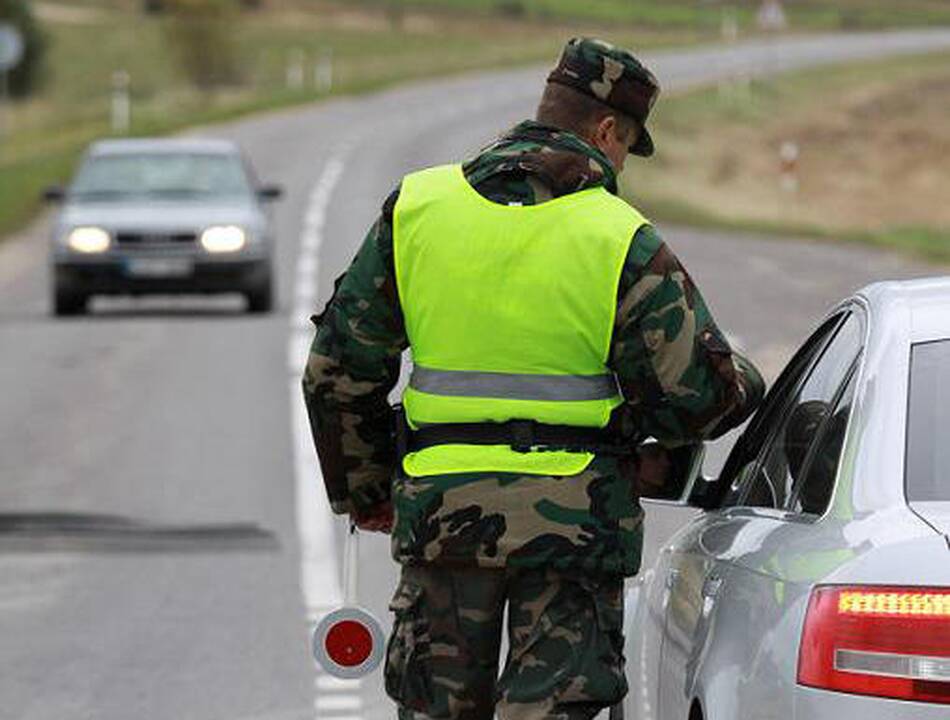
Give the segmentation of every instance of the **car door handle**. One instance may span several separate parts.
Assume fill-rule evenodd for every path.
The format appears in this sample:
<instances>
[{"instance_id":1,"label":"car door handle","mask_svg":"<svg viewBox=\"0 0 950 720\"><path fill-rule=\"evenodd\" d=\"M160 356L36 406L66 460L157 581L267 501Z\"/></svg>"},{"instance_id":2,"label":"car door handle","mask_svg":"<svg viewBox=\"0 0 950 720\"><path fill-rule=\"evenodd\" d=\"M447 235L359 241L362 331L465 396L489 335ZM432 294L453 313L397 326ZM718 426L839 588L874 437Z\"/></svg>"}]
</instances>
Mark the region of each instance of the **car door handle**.
<instances>
[{"instance_id":1,"label":"car door handle","mask_svg":"<svg viewBox=\"0 0 950 720\"><path fill-rule=\"evenodd\" d=\"M671 569L668 574L666 578L666 587L669 591L673 589L680 575L680 570L676 569Z\"/></svg>"},{"instance_id":2,"label":"car door handle","mask_svg":"<svg viewBox=\"0 0 950 720\"><path fill-rule=\"evenodd\" d=\"M705 598L713 599L717 597L724 582L722 578L714 575L709 575L704 582L702 590L702 596Z\"/></svg>"}]
</instances>

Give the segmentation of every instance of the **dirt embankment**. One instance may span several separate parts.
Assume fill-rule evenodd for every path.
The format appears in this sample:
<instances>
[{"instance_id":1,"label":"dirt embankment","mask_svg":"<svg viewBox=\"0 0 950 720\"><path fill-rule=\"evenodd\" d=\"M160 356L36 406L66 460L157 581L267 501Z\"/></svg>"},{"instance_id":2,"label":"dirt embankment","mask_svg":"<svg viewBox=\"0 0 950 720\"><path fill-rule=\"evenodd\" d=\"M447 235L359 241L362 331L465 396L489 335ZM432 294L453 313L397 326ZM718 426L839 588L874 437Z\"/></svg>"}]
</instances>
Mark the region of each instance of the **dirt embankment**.
<instances>
[{"instance_id":1,"label":"dirt embankment","mask_svg":"<svg viewBox=\"0 0 950 720\"><path fill-rule=\"evenodd\" d=\"M822 70L765 83L738 83L669 100L658 116L656 137L659 151L654 163L636 164L629 182L635 196L647 206L688 217L712 216L737 225L813 228L830 233L879 233L915 227L950 239L950 65L950 55L940 55L865 66ZM783 168L781 148L791 143L798 151L797 163Z\"/></svg>"}]
</instances>

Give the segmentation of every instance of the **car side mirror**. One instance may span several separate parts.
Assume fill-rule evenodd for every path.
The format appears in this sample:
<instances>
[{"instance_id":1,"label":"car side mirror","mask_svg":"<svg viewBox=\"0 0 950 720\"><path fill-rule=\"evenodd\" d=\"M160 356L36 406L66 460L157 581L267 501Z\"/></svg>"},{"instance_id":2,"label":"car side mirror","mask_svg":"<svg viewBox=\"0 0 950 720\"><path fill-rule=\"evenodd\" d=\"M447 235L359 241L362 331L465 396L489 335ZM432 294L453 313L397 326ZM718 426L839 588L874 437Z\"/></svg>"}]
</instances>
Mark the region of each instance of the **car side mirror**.
<instances>
[{"instance_id":1,"label":"car side mirror","mask_svg":"<svg viewBox=\"0 0 950 720\"><path fill-rule=\"evenodd\" d=\"M52 203L58 203L64 201L66 197L66 190L61 186L56 185L45 188L42 194L42 197L45 202Z\"/></svg>"},{"instance_id":2,"label":"car side mirror","mask_svg":"<svg viewBox=\"0 0 950 720\"><path fill-rule=\"evenodd\" d=\"M266 202L279 200L283 196L284 192L283 188L277 185L266 185L258 188L257 195L259 199Z\"/></svg>"},{"instance_id":3,"label":"car side mirror","mask_svg":"<svg viewBox=\"0 0 950 720\"><path fill-rule=\"evenodd\" d=\"M706 484L701 474L705 455L705 445L701 443L670 449L663 448L654 441L648 441L639 447L640 465L639 477L640 483L639 492L640 498L682 505L693 505L693 495ZM657 463L663 468L663 477L661 482L651 483L647 475L655 474L653 468Z\"/></svg>"}]
</instances>

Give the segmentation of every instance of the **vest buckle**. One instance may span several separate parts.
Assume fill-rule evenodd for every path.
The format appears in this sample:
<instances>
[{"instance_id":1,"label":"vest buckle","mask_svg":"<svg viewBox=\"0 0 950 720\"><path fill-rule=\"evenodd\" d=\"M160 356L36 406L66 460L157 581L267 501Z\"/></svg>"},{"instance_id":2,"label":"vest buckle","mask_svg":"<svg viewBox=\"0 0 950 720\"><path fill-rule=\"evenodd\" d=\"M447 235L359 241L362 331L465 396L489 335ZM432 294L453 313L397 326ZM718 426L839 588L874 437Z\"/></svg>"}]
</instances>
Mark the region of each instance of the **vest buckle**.
<instances>
[{"instance_id":1,"label":"vest buckle","mask_svg":"<svg viewBox=\"0 0 950 720\"><path fill-rule=\"evenodd\" d=\"M513 420L509 422L510 436L511 440L510 444L512 449L516 452L523 453L530 453L535 443L535 438L534 421L528 420Z\"/></svg>"}]
</instances>

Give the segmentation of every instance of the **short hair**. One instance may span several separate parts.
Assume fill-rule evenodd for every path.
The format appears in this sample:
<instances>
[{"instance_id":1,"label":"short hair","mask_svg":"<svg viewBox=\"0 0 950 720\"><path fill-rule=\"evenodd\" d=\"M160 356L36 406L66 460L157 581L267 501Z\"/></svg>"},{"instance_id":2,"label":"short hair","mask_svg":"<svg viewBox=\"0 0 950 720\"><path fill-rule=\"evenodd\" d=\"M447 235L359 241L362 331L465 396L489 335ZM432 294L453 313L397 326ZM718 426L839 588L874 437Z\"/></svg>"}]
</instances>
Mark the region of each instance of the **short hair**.
<instances>
[{"instance_id":1,"label":"short hair","mask_svg":"<svg viewBox=\"0 0 950 720\"><path fill-rule=\"evenodd\" d=\"M547 82L535 118L539 123L568 131L587 139L592 136L597 125L607 116L614 116L617 121L618 138L630 127L640 128L636 121L614 108L574 88L560 83Z\"/></svg>"}]
</instances>

